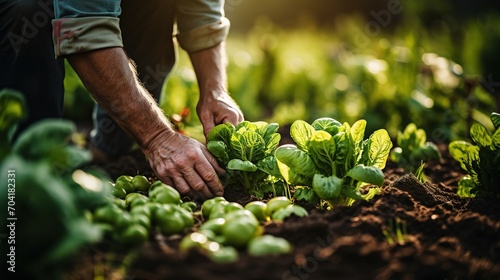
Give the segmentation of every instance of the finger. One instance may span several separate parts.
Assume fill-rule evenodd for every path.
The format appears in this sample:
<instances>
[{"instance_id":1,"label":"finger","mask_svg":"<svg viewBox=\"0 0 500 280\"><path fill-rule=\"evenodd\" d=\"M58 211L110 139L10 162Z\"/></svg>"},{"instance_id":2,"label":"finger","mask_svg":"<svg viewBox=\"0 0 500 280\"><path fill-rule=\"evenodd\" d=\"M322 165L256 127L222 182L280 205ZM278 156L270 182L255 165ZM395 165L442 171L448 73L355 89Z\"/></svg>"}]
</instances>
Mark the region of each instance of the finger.
<instances>
[{"instance_id":1,"label":"finger","mask_svg":"<svg viewBox=\"0 0 500 280\"><path fill-rule=\"evenodd\" d=\"M184 175L184 177L185 181L189 184L190 188L196 193L202 196L207 199L208 198L212 198L214 195L208 187L204 180L195 172L191 172L191 173Z\"/></svg>"},{"instance_id":2,"label":"finger","mask_svg":"<svg viewBox=\"0 0 500 280\"><path fill-rule=\"evenodd\" d=\"M207 123L203 123L203 130L205 137L206 138L207 138L209 133L215 126L213 122L205 122Z\"/></svg>"},{"instance_id":3,"label":"finger","mask_svg":"<svg viewBox=\"0 0 500 280\"><path fill-rule=\"evenodd\" d=\"M216 173L222 176L226 174L226 172L218 163L215 157L206 149L202 149L202 151L204 155L208 161L211 166L212 166Z\"/></svg>"},{"instance_id":4,"label":"finger","mask_svg":"<svg viewBox=\"0 0 500 280\"><path fill-rule=\"evenodd\" d=\"M215 196L222 196L224 192L223 187L217 175L214 171L210 166L211 165L205 166L197 165L196 169L208 187L211 193Z\"/></svg>"},{"instance_id":5,"label":"finger","mask_svg":"<svg viewBox=\"0 0 500 280\"><path fill-rule=\"evenodd\" d=\"M173 185L179 192L182 196L187 196L192 197L194 194L192 190L182 176L175 176L173 179Z\"/></svg>"}]
</instances>

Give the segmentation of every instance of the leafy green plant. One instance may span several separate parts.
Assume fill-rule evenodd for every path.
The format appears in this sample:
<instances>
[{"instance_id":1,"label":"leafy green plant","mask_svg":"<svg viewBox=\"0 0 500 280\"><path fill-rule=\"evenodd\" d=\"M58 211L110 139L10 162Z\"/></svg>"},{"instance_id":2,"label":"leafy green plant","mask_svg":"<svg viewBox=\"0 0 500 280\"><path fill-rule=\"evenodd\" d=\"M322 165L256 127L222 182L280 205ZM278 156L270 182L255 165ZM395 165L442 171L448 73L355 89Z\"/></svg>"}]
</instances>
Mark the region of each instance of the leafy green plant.
<instances>
[{"instance_id":1,"label":"leafy green plant","mask_svg":"<svg viewBox=\"0 0 500 280\"><path fill-rule=\"evenodd\" d=\"M301 120L297 120L291 125L290 134L296 145L289 144L278 147L275 153L280 172L287 183L297 187L293 197L316 204L321 199L325 201L332 207L336 205L351 205L355 200L371 198L379 192L379 187L383 185L384 177L382 170L385 166L390 151L392 147L392 143L386 130L382 129L375 131L368 139L364 140L366 121L362 120L357 121L351 126L347 123L342 124L333 118L321 118L316 120L311 124ZM361 186L367 186L366 192L362 193Z\"/></svg>"},{"instance_id":2,"label":"leafy green plant","mask_svg":"<svg viewBox=\"0 0 500 280\"><path fill-rule=\"evenodd\" d=\"M0 91L0 107L3 108L0 112L0 159L2 159L6 156L10 149L13 135L15 131L17 123L21 120L26 117L26 112L24 99L22 95L17 91L10 89L4 89Z\"/></svg>"},{"instance_id":3,"label":"leafy green plant","mask_svg":"<svg viewBox=\"0 0 500 280\"><path fill-rule=\"evenodd\" d=\"M208 135L208 139L207 148L217 159L222 166L224 166L228 173L224 183L226 187L231 187L239 189L251 194L261 197L266 193L273 192L275 196L284 192L284 182L278 169L274 153L280 141L281 137L277 131L279 127L277 123L255 122L244 121L237 125L236 127L229 123L217 125Z\"/></svg>"},{"instance_id":4,"label":"leafy green plant","mask_svg":"<svg viewBox=\"0 0 500 280\"><path fill-rule=\"evenodd\" d=\"M458 195L462 197L473 197L478 193L484 193L500 197L500 114L493 112L490 117L494 127L494 132L492 133L483 125L479 123L475 123L471 126L470 135L474 144L469 142L460 140L454 141L449 144L449 149L450 153L455 160L459 162L462 169L468 172L468 175L462 178L458 184Z\"/></svg>"},{"instance_id":5,"label":"leafy green plant","mask_svg":"<svg viewBox=\"0 0 500 280\"><path fill-rule=\"evenodd\" d=\"M88 218L89 209L106 202L110 191L106 175L98 169L82 168L90 159L89 152L70 145L69 140L76 129L75 125L69 121L51 119L40 121L30 126L19 135L16 141L12 141L12 135L15 131L15 124L25 115L24 98L17 92L5 89L0 95L0 100L5 109L0 114L0 128L2 154L0 166L2 182L8 182L4 195L0 195L0 204L9 209L0 212L0 220L7 221L16 238L5 242L0 242L2 247L8 246L9 251L4 247L2 251L12 252L7 261L12 269L29 279L59 279L67 261L86 245L100 240L102 232L98 227L94 226ZM5 254L1 259L5 263Z\"/></svg>"},{"instance_id":6,"label":"leafy green plant","mask_svg":"<svg viewBox=\"0 0 500 280\"><path fill-rule=\"evenodd\" d=\"M423 129L419 129L414 123L409 123L403 131L398 131L397 140L397 146L390 152L390 159L406 170L412 172L416 172L422 164L424 162L431 160L441 160L441 155L437 146L433 143L427 141L426 133ZM424 176L423 171L420 175Z\"/></svg>"}]
</instances>

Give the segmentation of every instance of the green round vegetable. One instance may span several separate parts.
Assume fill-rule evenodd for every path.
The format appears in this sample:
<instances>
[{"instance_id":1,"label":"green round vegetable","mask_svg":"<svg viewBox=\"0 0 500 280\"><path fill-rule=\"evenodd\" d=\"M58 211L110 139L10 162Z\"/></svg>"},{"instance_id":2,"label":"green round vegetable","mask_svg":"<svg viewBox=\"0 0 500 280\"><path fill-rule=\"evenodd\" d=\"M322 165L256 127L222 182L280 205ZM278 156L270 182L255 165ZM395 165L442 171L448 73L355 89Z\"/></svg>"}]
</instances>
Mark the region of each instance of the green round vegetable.
<instances>
[{"instance_id":1,"label":"green round vegetable","mask_svg":"<svg viewBox=\"0 0 500 280\"><path fill-rule=\"evenodd\" d=\"M304 217L308 215L308 212L302 207L298 205L289 205L289 206L279 209L273 213L272 218L270 218L274 221L283 221L284 219L293 215L300 217Z\"/></svg>"},{"instance_id":2,"label":"green round vegetable","mask_svg":"<svg viewBox=\"0 0 500 280\"><path fill-rule=\"evenodd\" d=\"M285 239L280 237L276 237L271 235L263 235L254 238L249 241L247 248L248 253L253 256L277 255L282 254L290 253L292 251L292 247L290 243Z\"/></svg>"},{"instance_id":3,"label":"green round vegetable","mask_svg":"<svg viewBox=\"0 0 500 280\"><path fill-rule=\"evenodd\" d=\"M136 215L139 214L144 215L148 217L151 217L152 213L151 214L151 209L145 204L135 206L132 208L131 208L130 212L132 215Z\"/></svg>"},{"instance_id":4,"label":"green round vegetable","mask_svg":"<svg viewBox=\"0 0 500 280\"><path fill-rule=\"evenodd\" d=\"M115 185L112 190L112 193L116 198L123 199L126 197L127 193L127 191L122 187L118 187Z\"/></svg>"},{"instance_id":5,"label":"green round vegetable","mask_svg":"<svg viewBox=\"0 0 500 280\"><path fill-rule=\"evenodd\" d=\"M131 182L134 187L136 191L140 191L147 192L151 184L150 183L146 177L142 175L136 175L132 178Z\"/></svg>"},{"instance_id":6,"label":"green round vegetable","mask_svg":"<svg viewBox=\"0 0 500 280\"><path fill-rule=\"evenodd\" d=\"M183 202L180 206L185 209L191 212L191 213L195 213L193 212L196 211L197 207L197 204L195 202L191 201L186 201L188 202Z\"/></svg>"},{"instance_id":7,"label":"green round vegetable","mask_svg":"<svg viewBox=\"0 0 500 280\"><path fill-rule=\"evenodd\" d=\"M260 233L259 228L259 222L251 212L247 210L238 210L228 213L224 216L225 222L222 228L222 234L225 238L225 244L237 247L242 247L246 245L250 239L256 236Z\"/></svg>"},{"instance_id":8,"label":"green round vegetable","mask_svg":"<svg viewBox=\"0 0 500 280\"><path fill-rule=\"evenodd\" d=\"M154 201L164 204L179 204L181 203L181 199L180 194L176 189L171 186L164 184L155 187L155 189L150 192L149 193L150 198Z\"/></svg>"},{"instance_id":9,"label":"green round vegetable","mask_svg":"<svg viewBox=\"0 0 500 280\"><path fill-rule=\"evenodd\" d=\"M131 181L132 181L133 177L128 175L120 175L115 181L115 188L123 188L127 193L127 194L135 192L135 189Z\"/></svg>"},{"instance_id":10,"label":"green round vegetable","mask_svg":"<svg viewBox=\"0 0 500 280\"><path fill-rule=\"evenodd\" d=\"M184 224L184 227L189 228L187 227L192 227L194 224L194 218L192 212L189 211L178 205L173 205L175 209L180 215L183 220Z\"/></svg>"},{"instance_id":11,"label":"green round vegetable","mask_svg":"<svg viewBox=\"0 0 500 280\"><path fill-rule=\"evenodd\" d=\"M149 233L147 229L143 226L139 224L130 224L129 226L124 229L124 231L119 234L117 238L119 242L129 245L136 246L142 245L145 241L147 241L149 237Z\"/></svg>"},{"instance_id":12,"label":"green round vegetable","mask_svg":"<svg viewBox=\"0 0 500 280\"><path fill-rule=\"evenodd\" d=\"M220 201L213 206L208 217L208 219L214 219L223 217L226 213L225 208L226 210L226 205L229 203L226 201Z\"/></svg>"},{"instance_id":13,"label":"green round vegetable","mask_svg":"<svg viewBox=\"0 0 500 280\"><path fill-rule=\"evenodd\" d=\"M127 207L126 203L124 199L116 198L113 199L113 204L117 206L121 209L126 210L127 208Z\"/></svg>"},{"instance_id":14,"label":"green round vegetable","mask_svg":"<svg viewBox=\"0 0 500 280\"><path fill-rule=\"evenodd\" d=\"M139 193L137 193L133 192L135 193L130 193L126 195L125 201L127 205L128 206L132 208L139 205L142 205L149 201L149 198Z\"/></svg>"},{"instance_id":15,"label":"green round vegetable","mask_svg":"<svg viewBox=\"0 0 500 280\"><path fill-rule=\"evenodd\" d=\"M125 211L121 209L117 206L113 204L107 204L103 206L96 209L93 215L93 221L97 223L103 223L110 224L114 225L118 218L124 213L126 213Z\"/></svg>"},{"instance_id":16,"label":"green round vegetable","mask_svg":"<svg viewBox=\"0 0 500 280\"><path fill-rule=\"evenodd\" d=\"M208 238L204 234L195 232L184 237L179 244L179 249L182 251L186 251L192 248L200 248L202 243L203 244L209 241Z\"/></svg>"},{"instance_id":17,"label":"green round vegetable","mask_svg":"<svg viewBox=\"0 0 500 280\"><path fill-rule=\"evenodd\" d=\"M255 217L260 221L267 221L269 218L266 213L266 209L267 207L266 203L265 203L261 201L252 201L248 203L247 203L244 208L249 211L252 212Z\"/></svg>"},{"instance_id":18,"label":"green round vegetable","mask_svg":"<svg viewBox=\"0 0 500 280\"><path fill-rule=\"evenodd\" d=\"M267 202L266 213L267 216L271 217L274 212L280 209L292 204L291 200L284 196L278 196L280 197L275 197L271 199Z\"/></svg>"},{"instance_id":19,"label":"green round vegetable","mask_svg":"<svg viewBox=\"0 0 500 280\"><path fill-rule=\"evenodd\" d=\"M230 202L224 206L224 212L227 213L237 210L244 210L244 207L240 204L236 202Z\"/></svg>"},{"instance_id":20,"label":"green round vegetable","mask_svg":"<svg viewBox=\"0 0 500 280\"><path fill-rule=\"evenodd\" d=\"M147 229L149 230L151 226L151 219L150 217L143 214L133 214L131 218L131 223L134 224L139 224L143 226Z\"/></svg>"},{"instance_id":21,"label":"green round vegetable","mask_svg":"<svg viewBox=\"0 0 500 280\"><path fill-rule=\"evenodd\" d=\"M225 219L223 218L218 218L214 219L211 219L204 222L200 225L200 231L203 230L208 230L212 232L217 235L220 235L222 232L222 227L223 227L225 223Z\"/></svg>"},{"instance_id":22,"label":"green round vegetable","mask_svg":"<svg viewBox=\"0 0 500 280\"><path fill-rule=\"evenodd\" d=\"M131 224L132 219L132 215L128 212L124 211L121 215L117 217L114 224L117 229L123 229L127 227Z\"/></svg>"},{"instance_id":23,"label":"green round vegetable","mask_svg":"<svg viewBox=\"0 0 500 280\"><path fill-rule=\"evenodd\" d=\"M203 217L208 218L211 212L213 207L221 202L227 202L225 198L223 197L215 197L204 201L204 202L201 207L201 209Z\"/></svg>"},{"instance_id":24,"label":"green round vegetable","mask_svg":"<svg viewBox=\"0 0 500 280\"><path fill-rule=\"evenodd\" d=\"M238 252L234 247L228 246L222 246L217 249L218 250L208 251L208 255L211 260L217 263L230 263L234 262L238 260Z\"/></svg>"},{"instance_id":25,"label":"green round vegetable","mask_svg":"<svg viewBox=\"0 0 500 280\"><path fill-rule=\"evenodd\" d=\"M155 220L157 225L160 232L165 235L169 235L179 233L183 231L185 227L185 223L182 216L173 206L168 204L164 204L161 208L156 209L155 214Z\"/></svg>"}]
</instances>

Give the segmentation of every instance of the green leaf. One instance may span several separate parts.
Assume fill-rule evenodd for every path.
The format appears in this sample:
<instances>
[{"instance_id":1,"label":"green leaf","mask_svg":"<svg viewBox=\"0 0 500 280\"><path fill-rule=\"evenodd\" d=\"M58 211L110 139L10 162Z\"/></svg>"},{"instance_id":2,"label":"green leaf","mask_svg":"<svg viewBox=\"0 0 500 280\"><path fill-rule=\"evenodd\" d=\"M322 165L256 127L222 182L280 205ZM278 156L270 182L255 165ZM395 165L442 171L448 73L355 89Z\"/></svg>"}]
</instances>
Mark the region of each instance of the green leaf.
<instances>
[{"instance_id":1,"label":"green leaf","mask_svg":"<svg viewBox=\"0 0 500 280\"><path fill-rule=\"evenodd\" d=\"M441 155L436 145L430 142L426 142L423 146L419 147L411 152L410 157L411 160L415 162L426 161L431 159L435 160L439 160L441 159Z\"/></svg>"},{"instance_id":2,"label":"green leaf","mask_svg":"<svg viewBox=\"0 0 500 280\"><path fill-rule=\"evenodd\" d=\"M335 175L339 177L344 177L345 173L351 168L352 168L351 164L353 164L351 147L351 143L347 133L345 132L340 132L333 136L335 143L335 164L336 168Z\"/></svg>"},{"instance_id":3,"label":"green leaf","mask_svg":"<svg viewBox=\"0 0 500 280\"><path fill-rule=\"evenodd\" d=\"M336 120L332 118L324 117L325 118L320 118L316 120L311 124L314 129L316 130L320 130L328 132L330 135L334 135L338 133L339 129L342 125L341 123Z\"/></svg>"},{"instance_id":4,"label":"green leaf","mask_svg":"<svg viewBox=\"0 0 500 280\"><path fill-rule=\"evenodd\" d=\"M26 159L36 160L45 158L49 155L57 152L63 149L63 147L67 144L72 133L76 131L75 125L70 121L54 119L44 119L32 125L21 134L14 145L12 150Z\"/></svg>"},{"instance_id":5,"label":"green leaf","mask_svg":"<svg viewBox=\"0 0 500 280\"><path fill-rule=\"evenodd\" d=\"M296 120L291 126L290 129L290 135L297 145L298 148L304 151L307 151L307 143L312 135L315 131L315 130L311 125L304 121L300 120Z\"/></svg>"},{"instance_id":6,"label":"green leaf","mask_svg":"<svg viewBox=\"0 0 500 280\"><path fill-rule=\"evenodd\" d=\"M213 141L223 141L225 144L229 146L231 137L235 130L235 127L230 123L223 123L225 124L220 124L216 126L211 130L207 136L207 140L208 142Z\"/></svg>"},{"instance_id":7,"label":"green leaf","mask_svg":"<svg viewBox=\"0 0 500 280\"><path fill-rule=\"evenodd\" d=\"M324 175L328 176L332 175L336 175L336 165L335 160L336 144L334 139L328 132L324 131L315 131L308 142L307 147L308 152L315 164L317 169Z\"/></svg>"},{"instance_id":8,"label":"green leaf","mask_svg":"<svg viewBox=\"0 0 500 280\"><path fill-rule=\"evenodd\" d=\"M244 138L244 141L246 149L245 148L246 154L246 159L252 162L257 162L265 157L265 154L266 144L264 140L261 135L260 136L257 132L251 131L247 131L242 134Z\"/></svg>"},{"instance_id":9,"label":"green leaf","mask_svg":"<svg viewBox=\"0 0 500 280\"><path fill-rule=\"evenodd\" d=\"M291 216L294 215L298 217L303 217L308 216L308 212L301 206L292 204L286 207L278 209L277 211L272 214L272 220L275 221L282 221Z\"/></svg>"},{"instance_id":10,"label":"green leaf","mask_svg":"<svg viewBox=\"0 0 500 280\"><path fill-rule=\"evenodd\" d=\"M316 174L313 179L312 186L314 191L315 191L319 198L327 200L333 200L339 196L342 189L342 185L343 181L342 179L336 176L331 176L327 177L320 174Z\"/></svg>"},{"instance_id":11,"label":"green leaf","mask_svg":"<svg viewBox=\"0 0 500 280\"><path fill-rule=\"evenodd\" d=\"M500 129L498 129L493 133L492 138L492 143L495 148L498 149L500 148Z\"/></svg>"},{"instance_id":12,"label":"green leaf","mask_svg":"<svg viewBox=\"0 0 500 280\"><path fill-rule=\"evenodd\" d=\"M492 144L492 139L490 134L488 130L483 125L478 123L474 123L471 127L470 132L471 137L474 142L475 143L480 147L490 147Z\"/></svg>"},{"instance_id":13,"label":"green leaf","mask_svg":"<svg viewBox=\"0 0 500 280\"><path fill-rule=\"evenodd\" d=\"M270 123L268 124L264 122L259 122L265 124L267 124L260 127L259 128L259 134L263 137L267 144L268 141L269 143L270 138L274 135L278 133L279 125L280 124L274 123Z\"/></svg>"},{"instance_id":14,"label":"green leaf","mask_svg":"<svg viewBox=\"0 0 500 280\"><path fill-rule=\"evenodd\" d=\"M295 190L293 197L297 200L304 200L309 203L313 205L315 205L319 203L319 198L315 191L311 188L307 187L297 187Z\"/></svg>"},{"instance_id":15,"label":"green leaf","mask_svg":"<svg viewBox=\"0 0 500 280\"><path fill-rule=\"evenodd\" d=\"M499 113L493 112L490 117L491 120L494 126L495 130L498 130L500 127L500 115Z\"/></svg>"},{"instance_id":16,"label":"green leaf","mask_svg":"<svg viewBox=\"0 0 500 280\"><path fill-rule=\"evenodd\" d=\"M274 176L278 178L281 178L282 176L280 172L276 158L273 156L267 156L267 157L257 163L257 168L267 174Z\"/></svg>"},{"instance_id":17,"label":"green leaf","mask_svg":"<svg viewBox=\"0 0 500 280\"><path fill-rule=\"evenodd\" d=\"M227 150L228 148L224 141L216 140L218 141L212 140L207 143L207 148L218 160L221 163L225 166L228 162L229 160L229 156Z\"/></svg>"},{"instance_id":18,"label":"green leaf","mask_svg":"<svg viewBox=\"0 0 500 280\"><path fill-rule=\"evenodd\" d=\"M251 162L249 161L245 161L238 159L233 159L228 162L227 167L230 170L235 170L253 172L257 170L258 170L257 166Z\"/></svg>"},{"instance_id":19,"label":"green leaf","mask_svg":"<svg viewBox=\"0 0 500 280\"><path fill-rule=\"evenodd\" d=\"M235 128L235 130L240 132L247 131L252 131L257 132L262 123L256 122L255 123L248 121L241 121Z\"/></svg>"},{"instance_id":20,"label":"green leaf","mask_svg":"<svg viewBox=\"0 0 500 280\"><path fill-rule=\"evenodd\" d=\"M384 175L382 171L377 167L375 166L370 166L358 165L353 168L347 172L346 176L350 177L357 181L375 185L382 186L384 182Z\"/></svg>"},{"instance_id":21,"label":"green leaf","mask_svg":"<svg viewBox=\"0 0 500 280\"><path fill-rule=\"evenodd\" d=\"M230 141L231 139L230 144L231 150L234 155L235 158L238 158L244 160L248 160L247 156L246 155L246 144L245 139L243 135L239 133L235 133L231 136Z\"/></svg>"},{"instance_id":22,"label":"green leaf","mask_svg":"<svg viewBox=\"0 0 500 280\"><path fill-rule=\"evenodd\" d=\"M377 167L382 170L384 169L390 152L392 148L392 143L390 137L388 133L385 129L379 129L372 134L369 138L368 151L368 161L364 164L368 166L372 165Z\"/></svg>"},{"instance_id":23,"label":"green leaf","mask_svg":"<svg viewBox=\"0 0 500 280\"><path fill-rule=\"evenodd\" d=\"M278 147L275 154L281 174L288 183L293 185L300 184L300 185L305 184L309 185L313 177L316 173L316 169L313 161L309 155L305 152L301 150L294 145L283 145Z\"/></svg>"},{"instance_id":24,"label":"green leaf","mask_svg":"<svg viewBox=\"0 0 500 280\"><path fill-rule=\"evenodd\" d=\"M26 117L26 107L23 95L19 92L15 90L9 89L2 89L0 92L0 106L2 109L0 112L0 134L6 133L21 120Z\"/></svg>"},{"instance_id":25,"label":"green leaf","mask_svg":"<svg viewBox=\"0 0 500 280\"><path fill-rule=\"evenodd\" d=\"M457 195L462 198L471 198L475 197L475 195L472 191L473 189L477 187L477 183L473 180L471 176L465 176L458 181L458 186Z\"/></svg>"},{"instance_id":26,"label":"green leaf","mask_svg":"<svg viewBox=\"0 0 500 280\"><path fill-rule=\"evenodd\" d=\"M465 141L454 141L450 143L448 148L451 156L460 163L461 168L464 170L469 171L473 169L473 163L479 160L479 147Z\"/></svg>"},{"instance_id":27,"label":"green leaf","mask_svg":"<svg viewBox=\"0 0 500 280\"><path fill-rule=\"evenodd\" d=\"M266 144L265 150L265 154L268 155L273 154L276 149L279 145L281 139L281 135L277 133L276 133L269 136L267 141L264 139L266 141L265 146Z\"/></svg>"},{"instance_id":28,"label":"green leaf","mask_svg":"<svg viewBox=\"0 0 500 280\"><path fill-rule=\"evenodd\" d=\"M350 131L350 135L352 140L352 142L354 149L354 157L357 162L360 155L361 156L365 131L366 125L367 124L366 120L357 120L352 126Z\"/></svg>"}]
</instances>

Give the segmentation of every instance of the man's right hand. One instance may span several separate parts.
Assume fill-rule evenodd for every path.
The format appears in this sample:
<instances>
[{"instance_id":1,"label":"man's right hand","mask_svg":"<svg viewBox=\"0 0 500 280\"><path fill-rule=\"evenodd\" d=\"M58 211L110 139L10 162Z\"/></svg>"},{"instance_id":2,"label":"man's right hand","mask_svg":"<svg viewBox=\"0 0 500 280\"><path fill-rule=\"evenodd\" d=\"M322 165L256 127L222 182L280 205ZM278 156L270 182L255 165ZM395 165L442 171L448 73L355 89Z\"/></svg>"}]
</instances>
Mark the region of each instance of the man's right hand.
<instances>
[{"instance_id":1,"label":"man's right hand","mask_svg":"<svg viewBox=\"0 0 500 280\"><path fill-rule=\"evenodd\" d=\"M155 137L143 151L147 157L152 168L160 180L175 187L182 195L186 195L196 199L205 199L223 195L223 187L217 175L223 175L225 172L218 164L215 158L204 145L195 140L178 133L162 133Z\"/></svg>"}]
</instances>

